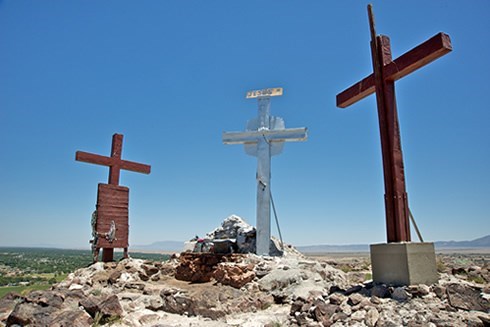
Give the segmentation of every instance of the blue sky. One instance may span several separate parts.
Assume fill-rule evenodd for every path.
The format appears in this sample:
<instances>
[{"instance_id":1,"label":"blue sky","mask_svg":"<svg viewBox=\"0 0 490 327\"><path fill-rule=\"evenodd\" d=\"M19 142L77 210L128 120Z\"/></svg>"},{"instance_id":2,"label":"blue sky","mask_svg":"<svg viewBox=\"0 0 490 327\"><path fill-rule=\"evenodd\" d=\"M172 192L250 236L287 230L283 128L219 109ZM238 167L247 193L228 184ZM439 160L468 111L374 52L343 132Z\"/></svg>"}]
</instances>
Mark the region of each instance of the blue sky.
<instances>
[{"instance_id":1,"label":"blue sky","mask_svg":"<svg viewBox=\"0 0 490 327\"><path fill-rule=\"evenodd\" d=\"M95 206L97 183L107 181L108 168L74 161L77 149L108 156L113 133L124 133L123 158L153 165L150 176L123 171L120 184L130 187L130 244L146 244L162 240L185 240L212 230L227 216L234 213L255 225L256 159L245 154L242 146L221 144L222 131L241 131L257 111L257 101L244 99L246 91L270 87L284 87L284 96L272 98L272 114L284 118L287 127L309 127L309 141L286 144L283 154L272 159L272 189L285 241L296 245L319 244L374 243L385 242L385 233L381 153L375 99L373 95L346 109L335 108L335 95L371 72L366 1L44 1L3 0L0 6L0 245L47 245L89 248L90 216ZM425 240L472 240L490 233L490 152L490 109L488 104L490 63L490 1L373 1L378 33L390 36L394 58L442 31L451 36L454 51L397 82L396 87L409 202Z\"/></svg>"}]
</instances>

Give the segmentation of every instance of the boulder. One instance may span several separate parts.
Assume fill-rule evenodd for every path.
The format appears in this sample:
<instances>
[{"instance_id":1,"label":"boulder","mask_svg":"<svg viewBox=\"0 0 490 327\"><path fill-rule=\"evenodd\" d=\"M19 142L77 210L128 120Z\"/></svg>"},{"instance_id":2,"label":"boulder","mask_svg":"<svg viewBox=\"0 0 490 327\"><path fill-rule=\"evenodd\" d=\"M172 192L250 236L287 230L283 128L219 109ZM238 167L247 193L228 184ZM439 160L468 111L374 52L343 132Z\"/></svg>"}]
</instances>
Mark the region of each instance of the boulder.
<instances>
[{"instance_id":1,"label":"boulder","mask_svg":"<svg viewBox=\"0 0 490 327\"><path fill-rule=\"evenodd\" d=\"M94 318L96 314L99 310L98 306L98 302L101 300L96 298L93 296L89 296L91 297L84 298L80 300L79 305L81 307L83 307L86 312L93 318Z\"/></svg>"},{"instance_id":2,"label":"boulder","mask_svg":"<svg viewBox=\"0 0 490 327\"><path fill-rule=\"evenodd\" d=\"M49 326L52 327L65 327L69 326L72 327L82 327L91 326L94 322L91 316L86 312L82 310L76 309L66 310L59 313L51 322Z\"/></svg>"},{"instance_id":3,"label":"boulder","mask_svg":"<svg viewBox=\"0 0 490 327\"><path fill-rule=\"evenodd\" d=\"M249 229L251 226L238 216L234 215L231 215L224 220L220 226L211 232L206 235L207 238L214 239L236 239L238 234L237 232L240 228Z\"/></svg>"},{"instance_id":4,"label":"boulder","mask_svg":"<svg viewBox=\"0 0 490 327\"><path fill-rule=\"evenodd\" d=\"M113 317L119 317L123 314L123 310L116 295L112 295L107 298L99 303L98 306L98 310L102 315L104 318Z\"/></svg>"},{"instance_id":5,"label":"boulder","mask_svg":"<svg viewBox=\"0 0 490 327\"><path fill-rule=\"evenodd\" d=\"M448 298L449 302L453 307L464 310L473 310L486 312L490 309L490 305L489 301L481 297L481 291L473 287L463 284L458 284L454 283L446 286L446 291Z\"/></svg>"},{"instance_id":6,"label":"boulder","mask_svg":"<svg viewBox=\"0 0 490 327\"><path fill-rule=\"evenodd\" d=\"M0 298L0 323L6 320L17 304L19 298L20 300L21 296L17 294L13 293L8 293L2 298Z\"/></svg>"},{"instance_id":7,"label":"boulder","mask_svg":"<svg viewBox=\"0 0 490 327\"><path fill-rule=\"evenodd\" d=\"M6 326L18 325L23 326L29 325L36 326L50 326L51 316L56 309L52 307L44 307L37 305L33 303L18 303L7 319Z\"/></svg>"},{"instance_id":8,"label":"boulder","mask_svg":"<svg viewBox=\"0 0 490 327\"><path fill-rule=\"evenodd\" d=\"M242 226L237 230L236 241L237 248L239 253L256 253L256 229L249 225L247 226Z\"/></svg>"},{"instance_id":9,"label":"boulder","mask_svg":"<svg viewBox=\"0 0 490 327\"><path fill-rule=\"evenodd\" d=\"M31 291L26 297L26 302L34 303L39 305L43 307L51 306L52 307L60 308L64 301L64 299L62 295L58 293L51 291Z\"/></svg>"}]
</instances>

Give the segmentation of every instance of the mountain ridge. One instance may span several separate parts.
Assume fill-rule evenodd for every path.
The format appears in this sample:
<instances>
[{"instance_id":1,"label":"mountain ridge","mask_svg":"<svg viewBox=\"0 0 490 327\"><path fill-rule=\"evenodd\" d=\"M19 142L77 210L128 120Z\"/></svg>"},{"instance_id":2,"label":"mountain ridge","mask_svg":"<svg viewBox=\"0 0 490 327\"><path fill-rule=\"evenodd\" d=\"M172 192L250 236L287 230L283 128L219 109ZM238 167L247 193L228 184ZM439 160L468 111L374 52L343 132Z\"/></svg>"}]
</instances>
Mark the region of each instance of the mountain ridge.
<instances>
[{"instance_id":1,"label":"mountain ridge","mask_svg":"<svg viewBox=\"0 0 490 327\"><path fill-rule=\"evenodd\" d=\"M369 244L348 244L344 245L324 244L315 244L317 245L295 246L299 251L308 253L325 252L369 252ZM438 241L434 242L435 250L450 249L460 249L483 248L490 248L490 234L476 239L468 241ZM178 241L159 241L144 245L137 245L131 246L131 250L147 250L170 251L180 252L183 248L184 242Z\"/></svg>"}]
</instances>

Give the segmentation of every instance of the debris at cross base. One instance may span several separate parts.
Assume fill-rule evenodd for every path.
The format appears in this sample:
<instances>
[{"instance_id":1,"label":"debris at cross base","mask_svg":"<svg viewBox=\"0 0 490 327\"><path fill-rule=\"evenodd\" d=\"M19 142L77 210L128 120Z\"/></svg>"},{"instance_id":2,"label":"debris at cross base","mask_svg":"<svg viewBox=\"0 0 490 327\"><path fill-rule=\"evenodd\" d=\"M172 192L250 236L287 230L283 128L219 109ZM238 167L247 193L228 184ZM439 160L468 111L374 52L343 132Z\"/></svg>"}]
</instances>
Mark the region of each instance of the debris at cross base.
<instances>
[{"instance_id":1,"label":"debris at cross base","mask_svg":"<svg viewBox=\"0 0 490 327\"><path fill-rule=\"evenodd\" d=\"M256 253L256 228L250 225L240 217L235 215L231 215L224 220L221 225L201 238L198 235L189 241L185 242L183 252L206 253L226 254L237 253ZM270 256L279 256L283 255L282 247L279 241L275 237L270 237Z\"/></svg>"}]
</instances>

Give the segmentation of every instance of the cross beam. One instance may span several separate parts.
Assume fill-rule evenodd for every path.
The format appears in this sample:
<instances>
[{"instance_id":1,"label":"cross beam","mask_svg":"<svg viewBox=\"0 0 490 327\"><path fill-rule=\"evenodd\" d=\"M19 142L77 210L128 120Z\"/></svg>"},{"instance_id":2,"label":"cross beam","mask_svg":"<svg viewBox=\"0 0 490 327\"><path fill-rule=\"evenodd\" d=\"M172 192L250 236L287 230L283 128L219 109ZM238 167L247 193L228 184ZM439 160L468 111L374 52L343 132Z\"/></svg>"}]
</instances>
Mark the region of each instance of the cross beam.
<instances>
[{"instance_id":1,"label":"cross beam","mask_svg":"<svg viewBox=\"0 0 490 327\"><path fill-rule=\"evenodd\" d=\"M408 198L406 190L403 159L395 93L395 81L420 68L453 50L448 34L440 33L392 61L390 39L386 36L376 34L372 6L368 5L371 34L371 47L373 70L372 74L337 95L337 106L343 108L351 105L375 92L376 96L381 139L385 192L385 203L387 236L388 242L411 241L410 232Z\"/></svg>"},{"instance_id":2,"label":"cross beam","mask_svg":"<svg viewBox=\"0 0 490 327\"><path fill-rule=\"evenodd\" d=\"M414 48L392 61L386 64L383 68L384 77L386 81L395 81L407 75L452 51L452 47L450 38L447 34L440 32L428 40ZM375 81L374 74L372 74L338 94L336 98L338 107L345 108L370 95L375 92ZM389 40L386 40L387 36L380 36L384 39L383 43L389 43Z\"/></svg>"},{"instance_id":3,"label":"cross beam","mask_svg":"<svg viewBox=\"0 0 490 327\"><path fill-rule=\"evenodd\" d=\"M112 141L111 156L109 157L99 155L80 151L76 151L76 160L89 163L106 166L110 166L108 184L115 185L119 185L120 173L121 169L140 173L149 174L151 170L151 166L149 165L138 163L121 159L123 136L122 134L114 134Z\"/></svg>"},{"instance_id":4,"label":"cross beam","mask_svg":"<svg viewBox=\"0 0 490 327\"><path fill-rule=\"evenodd\" d=\"M269 142L283 142L304 141L306 138L306 128L290 128L292 129L274 130L248 131L244 132L229 132L223 134L223 143L228 144L249 144L256 143L263 138Z\"/></svg>"}]
</instances>

